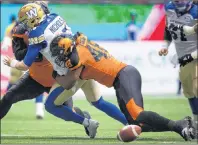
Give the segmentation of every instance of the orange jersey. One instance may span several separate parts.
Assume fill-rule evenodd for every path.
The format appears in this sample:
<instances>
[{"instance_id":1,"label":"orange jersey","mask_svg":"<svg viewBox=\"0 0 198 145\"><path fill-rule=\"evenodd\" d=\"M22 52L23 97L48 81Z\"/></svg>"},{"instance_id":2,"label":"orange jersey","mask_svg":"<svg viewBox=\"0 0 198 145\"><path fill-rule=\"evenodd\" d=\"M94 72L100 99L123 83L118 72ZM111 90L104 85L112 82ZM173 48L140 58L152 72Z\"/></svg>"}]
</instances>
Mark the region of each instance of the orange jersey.
<instances>
[{"instance_id":1,"label":"orange jersey","mask_svg":"<svg viewBox=\"0 0 198 145\"><path fill-rule=\"evenodd\" d=\"M43 60L40 62L34 62L29 69L30 76L36 81L45 87L52 87L52 86L55 82L55 81L52 76L53 68L53 67L49 61L44 57L43 56Z\"/></svg>"},{"instance_id":2,"label":"orange jersey","mask_svg":"<svg viewBox=\"0 0 198 145\"><path fill-rule=\"evenodd\" d=\"M55 82L55 81L52 76L53 68L53 67L49 61L43 56L41 56L42 58L42 60L35 62L30 66L29 71L31 77L40 84L44 86L45 87L52 87L52 86ZM22 27L23 26L17 25L16 26L13 30L13 35L11 36L18 38L22 38L26 45L28 44L28 38L27 34L28 34L26 30Z\"/></svg>"},{"instance_id":3,"label":"orange jersey","mask_svg":"<svg viewBox=\"0 0 198 145\"><path fill-rule=\"evenodd\" d=\"M66 62L66 66L73 70L81 66L84 66L84 69L83 69L80 77L83 79L93 79L102 84L108 87L112 87L114 81L121 69L125 67L127 65L117 60L112 56L104 49L94 42L88 41L86 36L81 35L77 40L76 54L79 56L78 57L78 62L77 64L75 60L76 66L72 66L72 62L75 62L70 59L67 61ZM72 55L76 58L76 55ZM75 51L71 52L73 53L74 52L75 53Z\"/></svg>"}]
</instances>

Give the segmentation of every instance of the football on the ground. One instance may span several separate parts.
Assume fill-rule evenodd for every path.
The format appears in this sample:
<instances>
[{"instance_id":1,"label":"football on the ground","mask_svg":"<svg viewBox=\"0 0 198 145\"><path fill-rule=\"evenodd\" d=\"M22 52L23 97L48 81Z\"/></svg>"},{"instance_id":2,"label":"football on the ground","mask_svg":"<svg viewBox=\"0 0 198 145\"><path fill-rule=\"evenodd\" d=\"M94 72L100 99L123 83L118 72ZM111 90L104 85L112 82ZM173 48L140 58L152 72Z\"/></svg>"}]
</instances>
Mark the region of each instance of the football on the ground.
<instances>
[{"instance_id":1,"label":"football on the ground","mask_svg":"<svg viewBox=\"0 0 198 145\"><path fill-rule=\"evenodd\" d=\"M141 133L142 130L140 126L134 125L128 125L124 127L118 132L117 137L117 139L123 142L130 142L136 140Z\"/></svg>"}]
</instances>

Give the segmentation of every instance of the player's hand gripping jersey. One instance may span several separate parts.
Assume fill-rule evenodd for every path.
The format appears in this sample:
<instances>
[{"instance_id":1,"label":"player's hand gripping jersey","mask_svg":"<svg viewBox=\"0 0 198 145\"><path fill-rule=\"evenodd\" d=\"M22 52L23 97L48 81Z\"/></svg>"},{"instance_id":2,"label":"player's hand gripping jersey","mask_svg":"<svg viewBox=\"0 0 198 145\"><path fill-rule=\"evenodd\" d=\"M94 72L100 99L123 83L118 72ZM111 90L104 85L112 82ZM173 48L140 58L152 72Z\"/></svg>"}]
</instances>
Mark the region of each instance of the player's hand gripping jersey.
<instances>
[{"instance_id":1,"label":"player's hand gripping jersey","mask_svg":"<svg viewBox=\"0 0 198 145\"><path fill-rule=\"evenodd\" d=\"M24 59L24 63L28 66L31 66L34 61L39 53L39 52L49 61L50 61L53 66L54 70L56 70L59 75L63 75L67 73L67 69L64 64L65 63L62 63L58 57L52 55L52 54L50 51L50 44L51 42L57 35L62 34L71 34L71 29L67 26L65 21L61 17L56 14L50 14L45 16L43 21L36 27L30 32L29 37L29 45L27 54Z\"/></svg>"},{"instance_id":2,"label":"player's hand gripping jersey","mask_svg":"<svg viewBox=\"0 0 198 145\"><path fill-rule=\"evenodd\" d=\"M165 6L167 18L167 27L171 34L172 38L173 42L174 41L178 57L179 58L187 54L189 54L197 50L197 38L196 34L188 35L184 35L186 34L182 31L184 30L178 27L176 26L181 25L194 26L197 22L198 16L198 12L197 14L198 9L196 5L192 5L192 7L187 12L183 13L177 11L175 5L171 2L165 5Z\"/></svg>"},{"instance_id":3,"label":"player's hand gripping jersey","mask_svg":"<svg viewBox=\"0 0 198 145\"><path fill-rule=\"evenodd\" d=\"M43 56L39 53L35 60L32 64L29 69L30 76L35 80L42 85L46 87L51 87L55 82L55 81L52 77L53 68L50 62ZM24 58L27 52L28 38L28 34L23 24L17 23L13 30L13 51L15 55L16 59L21 60Z\"/></svg>"},{"instance_id":4,"label":"player's hand gripping jersey","mask_svg":"<svg viewBox=\"0 0 198 145\"><path fill-rule=\"evenodd\" d=\"M117 60L112 56L108 53L108 51L104 49L97 44L91 41L89 41L85 35L77 33L78 37L77 35L76 42L76 47L72 48L72 52L71 53L68 57L66 61L65 65L72 70L74 70L82 66L84 67L82 72L80 76L83 80L86 79L93 79L104 85L108 87L112 87L114 81L121 69L125 67L127 65ZM60 48L61 47L62 43L68 46L67 43L68 44L72 44L71 39L63 38L65 36L61 37L58 37L54 40L54 47L58 41L60 43L58 44ZM55 54L56 48L55 47L55 49L51 49L53 54L54 52ZM61 41L60 41L59 40L61 39L63 40ZM53 46L50 47L53 48Z\"/></svg>"}]
</instances>

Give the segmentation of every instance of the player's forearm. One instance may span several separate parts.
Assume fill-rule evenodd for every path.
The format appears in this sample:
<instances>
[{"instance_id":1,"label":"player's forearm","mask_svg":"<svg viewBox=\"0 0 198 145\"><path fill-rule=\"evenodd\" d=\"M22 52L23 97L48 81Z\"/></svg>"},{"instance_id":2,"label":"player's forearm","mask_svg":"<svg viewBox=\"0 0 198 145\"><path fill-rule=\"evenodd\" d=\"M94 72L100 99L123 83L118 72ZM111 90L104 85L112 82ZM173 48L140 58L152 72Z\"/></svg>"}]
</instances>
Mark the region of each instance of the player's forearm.
<instances>
[{"instance_id":1,"label":"player's forearm","mask_svg":"<svg viewBox=\"0 0 198 145\"><path fill-rule=\"evenodd\" d=\"M23 61L19 61L15 59L13 59L10 64L10 65L12 68L16 68L16 69L24 71L28 70L28 66L26 65L25 64Z\"/></svg>"}]
</instances>

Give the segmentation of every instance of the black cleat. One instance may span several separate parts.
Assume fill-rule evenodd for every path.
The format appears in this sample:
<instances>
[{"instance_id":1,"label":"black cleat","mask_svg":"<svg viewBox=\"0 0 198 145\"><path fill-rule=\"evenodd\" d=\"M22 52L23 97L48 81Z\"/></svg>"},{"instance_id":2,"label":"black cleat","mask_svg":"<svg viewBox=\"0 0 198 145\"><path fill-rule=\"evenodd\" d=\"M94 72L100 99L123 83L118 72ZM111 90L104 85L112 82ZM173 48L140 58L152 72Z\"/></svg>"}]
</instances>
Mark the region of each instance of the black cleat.
<instances>
[{"instance_id":1,"label":"black cleat","mask_svg":"<svg viewBox=\"0 0 198 145\"><path fill-rule=\"evenodd\" d=\"M193 122L191 117L188 116L186 117L182 120L180 120L176 121L176 126L178 131L177 132L182 136L185 141L191 141L191 139L193 139L195 137L193 131L194 130L193 127Z\"/></svg>"},{"instance_id":2,"label":"black cleat","mask_svg":"<svg viewBox=\"0 0 198 145\"><path fill-rule=\"evenodd\" d=\"M36 115L36 119L39 120L43 120L44 119L43 116L39 115Z\"/></svg>"}]
</instances>

